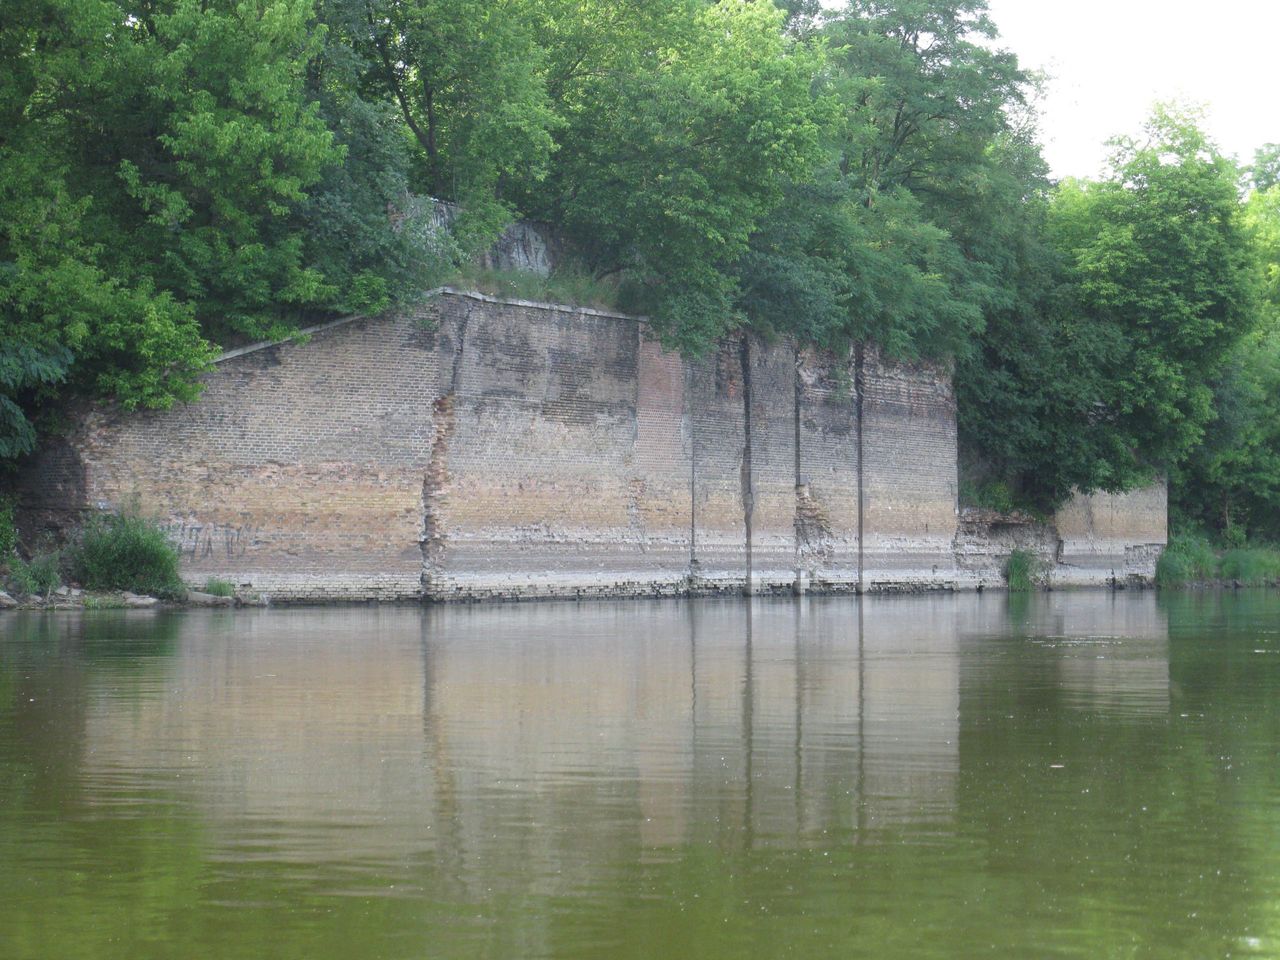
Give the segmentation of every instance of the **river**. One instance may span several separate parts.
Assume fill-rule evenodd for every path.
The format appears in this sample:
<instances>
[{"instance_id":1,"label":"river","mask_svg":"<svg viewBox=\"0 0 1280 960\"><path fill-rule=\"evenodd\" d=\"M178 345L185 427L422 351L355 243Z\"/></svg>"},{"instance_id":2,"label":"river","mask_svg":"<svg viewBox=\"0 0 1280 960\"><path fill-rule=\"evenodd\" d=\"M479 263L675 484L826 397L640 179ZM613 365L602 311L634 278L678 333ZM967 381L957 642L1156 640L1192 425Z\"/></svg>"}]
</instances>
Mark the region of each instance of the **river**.
<instances>
[{"instance_id":1,"label":"river","mask_svg":"<svg viewBox=\"0 0 1280 960\"><path fill-rule=\"evenodd\" d=\"M0 614L0 958L644 958L1173 958L1280 957L1280 593L1101 593L623 602L229 611L13 613Z\"/></svg>"}]
</instances>

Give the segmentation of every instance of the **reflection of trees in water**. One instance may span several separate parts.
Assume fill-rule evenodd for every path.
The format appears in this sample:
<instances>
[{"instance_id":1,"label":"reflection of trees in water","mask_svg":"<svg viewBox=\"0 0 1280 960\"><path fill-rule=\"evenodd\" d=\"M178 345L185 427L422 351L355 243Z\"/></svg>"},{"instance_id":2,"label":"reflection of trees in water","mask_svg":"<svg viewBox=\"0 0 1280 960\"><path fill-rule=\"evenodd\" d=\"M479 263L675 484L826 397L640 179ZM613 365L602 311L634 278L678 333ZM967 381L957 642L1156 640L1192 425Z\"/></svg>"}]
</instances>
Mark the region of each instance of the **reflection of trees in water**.
<instances>
[{"instance_id":1,"label":"reflection of trees in water","mask_svg":"<svg viewBox=\"0 0 1280 960\"><path fill-rule=\"evenodd\" d=\"M122 677L127 682L163 673L179 631L179 618L173 614L129 611L107 611L88 616L75 612L8 612L0 626L0 768L3 772L4 807L9 810L68 810L80 800L80 773L86 742L85 726L91 706Z\"/></svg>"}]
</instances>

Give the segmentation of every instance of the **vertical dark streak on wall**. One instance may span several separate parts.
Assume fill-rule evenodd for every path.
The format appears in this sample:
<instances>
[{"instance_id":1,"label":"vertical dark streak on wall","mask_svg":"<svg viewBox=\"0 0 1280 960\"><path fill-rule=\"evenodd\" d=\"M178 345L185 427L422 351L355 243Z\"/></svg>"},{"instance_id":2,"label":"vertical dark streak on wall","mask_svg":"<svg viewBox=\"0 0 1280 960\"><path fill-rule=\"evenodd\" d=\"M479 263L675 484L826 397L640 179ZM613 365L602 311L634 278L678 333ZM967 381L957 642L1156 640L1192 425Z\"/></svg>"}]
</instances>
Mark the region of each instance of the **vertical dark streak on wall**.
<instances>
[{"instance_id":1,"label":"vertical dark streak on wall","mask_svg":"<svg viewBox=\"0 0 1280 960\"><path fill-rule=\"evenodd\" d=\"M864 421L865 373L865 345L860 341L855 348L855 370L854 383L855 395L856 449L857 462L856 473L857 499L857 591L861 594L865 589L865 555L864 551L865 529L864 445Z\"/></svg>"},{"instance_id":2,"label":"vertical dark streak on wall","mask_svg":"<svg viewBox=\"0 0 1280 960\"><path fill-rule=\"evenodd\" d=\"M750 344L749 337L744 334L740 341L740 354L742 378L742 391L744 414L743 432L744 440L741 469L741 494L744 522L745 593L753 593L753 565L752 544L754 501L752 469L752 401Z\"/></svg>"},{"instance_id":3,"label":"vertical dark streak on wall","mask_svg":"<svg viewBox=\"0 0 1280 960\"><path fill-rule=\"evenodd\" d=\"M467 332L474 307L469 302L458 327L448 387L433 403L434 440L428 465L423 477L422 504L423 513L422 554L422 590L424 598L431 598L434 577L443 569L446 535L441 518L440 502L448 479L448 451L456 423L456 396L460 386Z\"/></svg>"},{"instance_id":4,"label":"vertical dark streak on wall","mask_svg":"<svg viewBox=\"0 0 1280 960\"><path fill-rule=\"evenodd\" d=\"M690 564L689 577L691 586L697 580L699 573L699 562L697 554L697 506L698 502L697 477L698 439L696 401L696 386L697 380L693 363L687 361L684 365L685 392L689 421L690 451Z\"/></svg>"},{"instance_id":5,"label":"vertical dark streak on wall","mask_svg":"<svg viewBox=\"0 0 1280 960\"><path fill-rule=\"evenodd\" d=\"M794 391L793 410L794 483L795 489L794 543L795 547L795 576L794 589L798 594L804 590L802 555L803 529L802 523L801 500L803 484L801 469L801 410L803 393L800 372L801 357L798 345L793 352L793 366L792 370Z\"/></svg>"}]
</instances>

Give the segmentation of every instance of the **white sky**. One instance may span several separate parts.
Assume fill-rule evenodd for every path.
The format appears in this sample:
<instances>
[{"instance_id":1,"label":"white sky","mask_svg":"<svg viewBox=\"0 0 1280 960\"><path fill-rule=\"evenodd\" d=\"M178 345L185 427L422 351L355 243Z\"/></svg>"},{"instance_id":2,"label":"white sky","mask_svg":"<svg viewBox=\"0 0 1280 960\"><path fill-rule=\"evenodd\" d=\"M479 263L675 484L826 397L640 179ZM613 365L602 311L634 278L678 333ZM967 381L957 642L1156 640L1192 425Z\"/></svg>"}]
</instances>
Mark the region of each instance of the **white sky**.
<instances>
[{"instance_id":1,"label":"white sky","mask_svg":"<svg viewBox=\"0 0 1280 960\"><path fill-rule=\"evenodd\" d=\"M1055 177L1099 175L1107 155L1106 140L1119 134L1138 134L1155 101L1182 100L1206 107L1205 129L1223 151L1249 163L1257 146L1280 141L1280 0L988 0L990 13L1002 36L997 44L1016 53L1022 66L1050 74L1045 99L1039 106L1045 154ZM843 0L821 0L828 9L843 7Z\"/></svg>"},{"instance_id":2,"label":"white sky","mask_svg":"<svg viewBox=\"0 0 1280 960\"><path fill-rule=\"evenodd\" d=\"M1206 105L1205 129L1223 150L1249 163L1256 147L1268 142L1280 142L1280 0L1059 0L988 0L990 12L1001 33L1000 45L1015 52L1024 68L1043 69L1052 76L1040 112L1045 155L1055 176L1097 176L1106 156L1105 140L1117 134L1138 132L1154 101L1180 99Z\"/></svg>"}]
</instances>

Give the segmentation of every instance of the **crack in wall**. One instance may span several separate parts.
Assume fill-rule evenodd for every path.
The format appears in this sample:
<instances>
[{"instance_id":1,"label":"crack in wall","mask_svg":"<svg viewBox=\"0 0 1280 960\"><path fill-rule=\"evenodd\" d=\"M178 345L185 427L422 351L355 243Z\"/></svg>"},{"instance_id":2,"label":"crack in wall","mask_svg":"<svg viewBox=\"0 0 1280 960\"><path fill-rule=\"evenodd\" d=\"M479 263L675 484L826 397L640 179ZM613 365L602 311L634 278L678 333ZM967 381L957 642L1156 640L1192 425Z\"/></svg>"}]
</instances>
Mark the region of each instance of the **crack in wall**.
<instances>
[{"instance_id":1,"label":"crack in wall","mask_svg":"<svg viewBox=\"0 0 1280 960\"><path fill-rule=\"evenodd\" d=\"M449 479L448 456L457 421L456 400L461 381L466 339L473 307L469 304L458 326L457 341L452 360L448 390L433 402L434 435L431 453L423 479L422 496L422 525L421 544L422 562L421 585L423 596L429 598L437 581L443 579L445 572L445 554L448 536L443 520Z\"/></svg>"}]
</instances>

